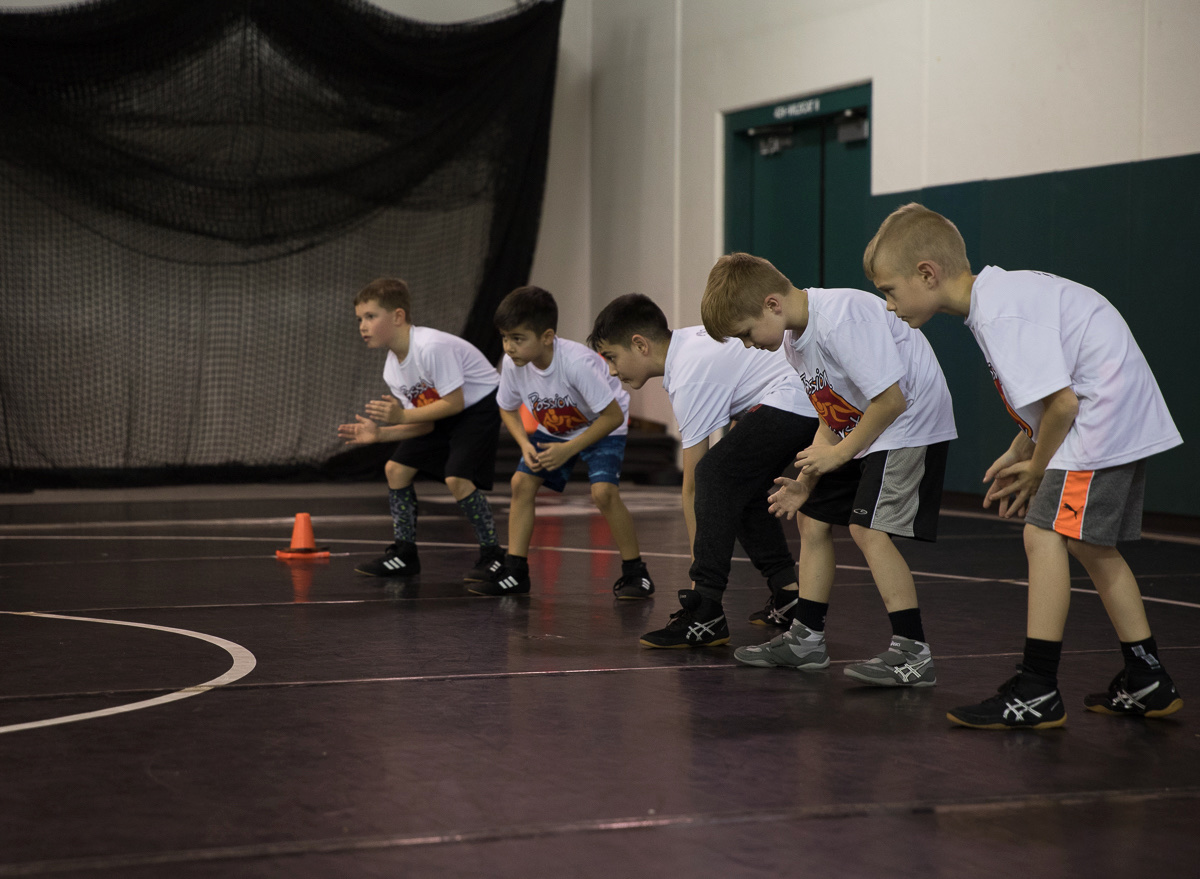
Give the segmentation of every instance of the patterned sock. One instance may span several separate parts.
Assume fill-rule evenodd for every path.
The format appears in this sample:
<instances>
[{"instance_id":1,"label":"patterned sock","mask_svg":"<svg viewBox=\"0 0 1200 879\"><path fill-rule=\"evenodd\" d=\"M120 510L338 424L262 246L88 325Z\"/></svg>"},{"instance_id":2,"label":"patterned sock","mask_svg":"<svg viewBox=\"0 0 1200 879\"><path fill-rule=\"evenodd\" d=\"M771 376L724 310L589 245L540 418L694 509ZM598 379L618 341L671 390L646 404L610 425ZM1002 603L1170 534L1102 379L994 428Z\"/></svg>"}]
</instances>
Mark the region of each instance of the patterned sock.
<instances>
[{"instance_id":1,"label":"patterned sock","mask_svg":"<svg viewBox=\"0 0 1200 879\"><path fill-rule=\"evenodd\" d=\"M829 607L829 603L816 602L799 597L795 617L807 628L815 632L824 632L826 615Z\"/></svg>"},{"instance_id":2,"label":"patterned sock","mask_svg":"<svg viewBox=\"0 0 1200 879\"><path fill-rule=\"evenodd\" d=\"M394 540L399 543L407 542L411 543L415 542L417 514L417 496L411 485L401 489L389 489L389 503L394 525Z\"/></svg>"},{"instance_id":3,"label":"patterned sock","mask_svg":"<svg viewBox=\"0 0 1200 879\"><path fill-rule=\"evenodd\" d=\"M486 497L481 491L477 490L457 502L461 508L474 529L481 547L489 547L498 546L498 540L491 508Z\"/></svg>"},{"instance_id":4,"label":"patterned sock","mask_svg":"<svg viewBox=\"0 0 1200 879\"><path fill-rule=\"evenodd\" d=\"M925 642L920 610L918 607L894 612L888 614L892 627L894 635L921 642Z\"/></svg>"},{"instance_id":5,"label":"patterned sock","mask_svg":"<svg viewBox=\"0 0 1200 879\"><path fill-rule=\"evenodd\" d=\"M1136 642L1121 642L1121 648L1127 670L1140 676L1147 673L1156 674L1166 673L1157 656L1158 650L1155 638L1152 636L1144 640Z\"/></svg>"}]
</instances>

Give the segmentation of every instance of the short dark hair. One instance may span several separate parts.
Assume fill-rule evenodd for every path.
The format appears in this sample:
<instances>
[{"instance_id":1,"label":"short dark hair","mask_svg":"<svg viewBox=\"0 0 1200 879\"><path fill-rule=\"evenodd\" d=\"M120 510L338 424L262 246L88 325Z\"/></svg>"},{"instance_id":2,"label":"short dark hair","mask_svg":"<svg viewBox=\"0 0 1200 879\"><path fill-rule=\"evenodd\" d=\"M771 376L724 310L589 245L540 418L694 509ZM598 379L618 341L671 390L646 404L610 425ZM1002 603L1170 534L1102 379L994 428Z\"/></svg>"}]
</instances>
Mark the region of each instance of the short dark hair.
<instances>
[{"instance_id":1,"label":"short dark hair","mask_svg":"<svg viewBox=\"0 0 1200 879\"><path fill-rule=\"evenodd\" d=\"M370 301L374 301L389 312L399 308L404 310L406 319L412 323L410 291L405 281L397 278L380 278L373 281L363 288L355 297L354 302L355 307Z\"/></svg>"},{"instance_id":2,"label":"short dark hair","mask_svg":"<svg viewBox=\"0 0 1200 879\"><path fill-rule=\"evenodd\" d=\"M630 293L618 297L608 304L597 316L587 342L590 347L597 349L606 343L628 348L634 335L641 335L654 342L670 341L671 333L665 314L650 298L642 294Z\"/></svg>"},{"instance_id":3,"label":"short dark hair","mask_svg":"<svg viewBox=\"0 0 1200 879\"><path fill-rule=\"evenodd\" d=\"M515 289L506 296L498 306L494 316L494 325L499 332L509 332L525 326L539 336L548 329L557 331L558 309L555 299L548 291L536 286L524 286Z\"/></svg>"}]
</instances>

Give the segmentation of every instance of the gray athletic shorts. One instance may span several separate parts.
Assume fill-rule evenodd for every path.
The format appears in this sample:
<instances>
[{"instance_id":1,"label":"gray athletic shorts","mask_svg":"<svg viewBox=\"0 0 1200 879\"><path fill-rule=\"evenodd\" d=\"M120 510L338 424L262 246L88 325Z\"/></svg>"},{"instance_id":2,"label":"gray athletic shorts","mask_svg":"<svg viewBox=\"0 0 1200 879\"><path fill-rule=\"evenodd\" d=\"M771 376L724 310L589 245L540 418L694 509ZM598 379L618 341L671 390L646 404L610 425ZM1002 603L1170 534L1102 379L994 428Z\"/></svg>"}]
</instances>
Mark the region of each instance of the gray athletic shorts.
<instances>
[{"instance_id":1,"label":"gray athletic shorts","mask_svg":"<svg viewBox=\"0 0 1200 879\"><path fill-rule=\"evenodd\" d=\"M1140 539L1144 497L1145 475L1145 460L1140 460L1123 465L1092 471L1047 470L1042 482L1030 503L1025 519L1027 523L1094 545L1113 546L1119 541Z\"/></svg>"}]
</instances>

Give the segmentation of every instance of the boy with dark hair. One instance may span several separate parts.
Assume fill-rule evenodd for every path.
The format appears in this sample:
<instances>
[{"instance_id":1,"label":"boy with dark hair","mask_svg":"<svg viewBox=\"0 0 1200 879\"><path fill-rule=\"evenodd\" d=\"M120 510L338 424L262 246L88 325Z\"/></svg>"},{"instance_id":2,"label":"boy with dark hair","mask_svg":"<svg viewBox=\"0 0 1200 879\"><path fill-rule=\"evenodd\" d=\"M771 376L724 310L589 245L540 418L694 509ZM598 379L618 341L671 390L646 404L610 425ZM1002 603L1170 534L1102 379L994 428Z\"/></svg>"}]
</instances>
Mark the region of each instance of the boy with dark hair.
<instances>
[{"instance_id":1,"label":"boy with dark hair","mask_svg":"<svg viewBox=\"0 0 1200 879\"><path fill-rule=\"evenodd\" d=\"M768 512L766 498L775 478L812 439L818 422L799 380L782 357L746 349L739 344L716 342L699 326L671 331L659 306L638 293L615 298L596 318L588 343L608 361L610 373L637 390L652 377L661 376L679 426L683 453L683 509L694 559L689 573L695 587L677 592L681 606L665 628L645 634L639 642L646 647L673 648L720 645L730 640L722 603L736 538L772 590L766 608L750 617L753 623L788 626L796 601L795 563L779 522ZM725 437L710 448L710 434L737 421Z\"/></svg>"},{"instance_id":2,"label":"boy with dark hair","mask_svg":"<svg viewBox=\"0 0 1200 879\"><path fill-rule=\"evenodd\" d=\"M356 414L355 423L339 425L338 434L348 445L399 441L385 468L394 527L394 541L380 558L359 565L355 571L378 577L412 576L421 570L416 545L417 497L412 485L419 471L443 480L473 527L480 545L480 556L466 581L486 579L494 562L504 557L496 536L491 507L481 489L491 489L500 424L494 395L500 378L477 347L449 333L411 324L411 300L406 282L385 277L372 282L357 294L354 303L361 336L368 347L388 349L383 376L393 394L366 403L367 418Z\"/></svg>"},{"instance_id":3,"label":"boy with dark hair","mask_svg":"<svg viewBox=\"0 0 1200 879\"><path fill-rule=\"evenodd\" d=\"M950 396L940 366L926 338L888 314L881 298L856 289L798 289L767 260L741 252L721 257L711 271L700 306L705 325L715 338L733 337L745 345L782 351L799 375L822 421L814 443L796 455L797 479L778 479L779 489L771 498L773 512L790 517L800 511L801 554L799 568L800 600L791 629L763 645L738 648L734 657L747 665L809 669L828 666L824 623L835 573L832 525L846 525L865 559L885 605L894 632L888 649L874 658L847 666L843 673L861 682L880 687L926 687L937 683L930 648L926 640L912 574L892 538L896 536L935 541L947 446L956 435Z\"/></svg>"},{"instance_id":4,"label":"boy with dark hair","mask_svg":"<svg viewBox=\"0 0 1200 879\"><path fill-rule=\"evenodd\" d=\"M1085 708L1098 713L1160 717L1174 713L1184 704L1158 655L1137 582L1115 543L1140 537L1146 458L1182 443L1148 363L1119 312L1095 290L1051 274L986 267L973 276L962 237L949 219L913 202L888 216L864 252L864 271L887 299L888 309L916 328L938 312L961 315L982 349L1001 399L1020 428L1007 451L987 469L985 508L998 501L1001 517L1025 516L1024 542L1029 568L1027 636L1019 672L982 703L952 709L947 719L962 726L990 729L1059 727L1067 718L1056 680L1070 598L1069 556L1079 560L1092 580L1118 635L1125 665L1105 691L1084 697Z\"/></svg>"},{"instance_id":5,"label":"boy with dark hair","mask_svg":"<svg viewBox=\"0 0 1200 879\"><path fill-rule=\"evenodd\" d=\"M633 520L623 502L618 488L627 435L628 394L608 372L603 360L585 345L557 336L558 307L551 293L538 287L528 286L514 289L498 306L494 320L505 347L497 399L502 422L521 449L521 459L511 481L512 497L509 519L508 553L502 561L493 562L488 580L469 587L471 592L484 595L526 594L530 589L528 556L535 518L535 499L540 486L562 493L578 459L587 464L593 502L607 520L622 560L622 573L612 588L617 599L647 599L655 588L641 557ZM533 435L527 433L518 410L523 403L539 424Z\"/></svg>"}]
</instances>

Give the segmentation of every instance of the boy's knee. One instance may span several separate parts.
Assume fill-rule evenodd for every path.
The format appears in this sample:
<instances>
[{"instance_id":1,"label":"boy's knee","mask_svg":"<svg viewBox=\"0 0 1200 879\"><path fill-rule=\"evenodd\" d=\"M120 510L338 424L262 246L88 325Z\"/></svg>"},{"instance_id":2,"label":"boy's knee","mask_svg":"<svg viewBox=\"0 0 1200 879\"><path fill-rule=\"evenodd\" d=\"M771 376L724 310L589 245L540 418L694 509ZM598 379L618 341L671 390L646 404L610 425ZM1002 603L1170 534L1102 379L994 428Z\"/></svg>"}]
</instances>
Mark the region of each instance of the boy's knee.
<instances>
[{"instance_id":1,"label":"boy's knee","mask_svg":"<svg viewBox=\"0 0 1200 879\"><path fill-rule=\"evenodd\" d=\"M406 487L412 483L414 474L412 469L395 461L390 460L385 463L385 477L390 488L394 489L398 489Z\"/></svg>"},{"instance_id":2,"label":"boy's knee","mask_svg":"<svg viewBox=\"0 0 1200 879\"><path fill-rule=\"evenodd\" d=\"M797 525L802 541L806 539L811 540L817 540L828 537L832 531L832 526L819 520L808 517L801 513L797 513L796 517Z\"/></svg>"},{"instance_id":3,"label":"boy's knee","mask_svg":"<svg viewBox=\"0 0 1200 879\"><path fill-rule=\"evenodd\" d=\"M591 483L591 496L594 504L600 509L604 509L610 506L619 499L619 489L615 484L606 482Z\"/></svg>"},{"instance_id":4,"label":"boy's knee","mask_svg":"<svg viewBox=\"0 0 1200 879\"><path fill-rule=\"evenodd\" d=\"M887 533L857 524L849 524L849 531L852 538L860 548L880 544L884 542L891 543L891 537Z\"/></svg>"},{"instance_id":5,"label":"boy's knee","mask_svg":"<svg viewBox=\"0 0 1200 879\"><path fill-rule=\"evenodd\" d=\"M461 500L473 493L476 489L475 485L471 480L460 477L450 476L443 479L446 485L455 499Z\"/></svg>"},{"instance_id":6,"label":"boy's knee","mask_svg":"<svg viewBox=\"0 0 1200 879\"><path fill-rule=\"evenodd\" d=\"M541 481L521 471L516 471L513 475L510 484L513 501L532 501L541 485Z\"/></svg>"},{"instance_id":7,"label":"boy's knee","mask_svg":"<svg viewBox=\"0 0 1200 879\"><path fill-rule=\"evenodd\" d=\"M1023 541L1027 554L1033 552L1068 548L1067 538L1050 529L1046 529L1026 522L1023 533Z\"/></svg>"}]
</instances>

